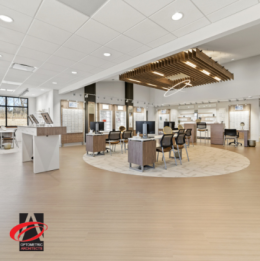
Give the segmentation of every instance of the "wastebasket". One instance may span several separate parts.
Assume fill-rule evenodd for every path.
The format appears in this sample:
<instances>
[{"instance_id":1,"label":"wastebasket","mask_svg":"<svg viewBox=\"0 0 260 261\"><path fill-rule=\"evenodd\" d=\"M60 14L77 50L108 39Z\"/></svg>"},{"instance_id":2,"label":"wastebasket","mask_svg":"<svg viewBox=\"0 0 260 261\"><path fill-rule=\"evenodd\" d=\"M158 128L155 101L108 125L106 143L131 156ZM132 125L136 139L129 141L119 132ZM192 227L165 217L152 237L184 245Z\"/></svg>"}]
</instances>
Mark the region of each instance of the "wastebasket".
<instances>
[{"instance_id":1,"label":"wastebasket","mask_svg":"<svg viewBox=\"0 0 260 261\"><path fill-rule=\"evenodd\" d=\"M248 146L251 147L255 147L256 145L256 140L248 140Z\"/></svg>"}]
</instances>

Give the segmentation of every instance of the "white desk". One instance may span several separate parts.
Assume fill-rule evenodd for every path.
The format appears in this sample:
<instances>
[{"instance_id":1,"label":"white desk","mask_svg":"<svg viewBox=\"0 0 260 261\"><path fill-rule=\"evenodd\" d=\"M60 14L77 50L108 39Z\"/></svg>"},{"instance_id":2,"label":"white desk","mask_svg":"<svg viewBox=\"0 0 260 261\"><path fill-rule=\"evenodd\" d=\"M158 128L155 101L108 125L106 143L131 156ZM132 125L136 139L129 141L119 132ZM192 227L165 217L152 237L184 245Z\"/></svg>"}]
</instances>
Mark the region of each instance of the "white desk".
<instances>
[{"instance_id":1,"label":"white desk","mask_svg":"<svg viewBox=\"0 0 260 261\"><path fill-rule=\"evenodd\" d=\"M2 138L3 134L10 133L12 133L12 138L14 135L14 133L15 129L8 129L4 130L0 129L0 149L2 149Z\"/></svg>"},{"instance_id":2,"label":"white desk","mask_svg":"<svg viewBox=\"0 0 260 261\"><path fill-rule=\"evenodd\" d=\"M59 169L59 135L66 134L66 127L18 127L18 129L22 135L22 162L33 161L33 169L34 173L38 173L43 172Z\"/></svg>"}]
</instances>

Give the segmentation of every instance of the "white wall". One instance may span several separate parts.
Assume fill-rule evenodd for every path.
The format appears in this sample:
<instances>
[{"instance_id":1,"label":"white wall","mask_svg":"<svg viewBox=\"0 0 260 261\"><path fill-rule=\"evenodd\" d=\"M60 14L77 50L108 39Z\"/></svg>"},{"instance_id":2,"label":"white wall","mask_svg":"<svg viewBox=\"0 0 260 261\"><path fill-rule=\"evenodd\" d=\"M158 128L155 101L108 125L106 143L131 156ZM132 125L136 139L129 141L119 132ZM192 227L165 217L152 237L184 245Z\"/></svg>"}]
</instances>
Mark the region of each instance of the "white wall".
<instances>
[{"instance_id":1,"label":"white wall","mask_svg":"<svg viewBox=\"0 0 260 261\"><path fill-rule=\"evenodd\" d=\"M150 102L150 94L151 88L134 84L134 106L147 107Z\"/></svg>"},{"instance_id":2,"label":"white wall","mask_svg":"<svg viewBox=\"0 0 260 261\"><path fill-rule=\"evenodd\" d=\"M110 81L106 82L100 82L96 83L96 101L97 103L114 104L124 105L125 103L125 83L122 81Z\"/></svg>"},{"instance_id":3,"label":"white wall","mask_svg":"<svg viewBox=\"0 0 260 261\"><path fill-rule=\"evenodd\" d=\"M50 91L45 93L44 93L36 98L36 109L35 113L36 113L40 110L44 110L44 111L49 113L50 116L53 120L53 90Z\"/></svg>"}]
</instances>

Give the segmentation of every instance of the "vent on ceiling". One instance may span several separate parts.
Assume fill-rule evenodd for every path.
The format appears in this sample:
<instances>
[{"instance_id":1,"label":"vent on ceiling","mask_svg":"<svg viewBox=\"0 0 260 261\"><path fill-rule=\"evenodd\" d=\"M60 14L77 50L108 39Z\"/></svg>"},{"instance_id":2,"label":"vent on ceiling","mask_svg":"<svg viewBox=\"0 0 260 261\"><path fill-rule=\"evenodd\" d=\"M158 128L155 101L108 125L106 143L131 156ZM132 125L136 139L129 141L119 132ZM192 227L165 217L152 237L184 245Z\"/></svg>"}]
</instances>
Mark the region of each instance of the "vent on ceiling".
<instances>
[{"instance_id":1,"label":"vent on ceiling","mask_svg":"<svg viewBox=\"0 0 260 261\"><path fill-rule=\"evenodd\" d=\"M35 72L37 68L32 66L22 64L14 63L12 66L13 70L14 69L30 72Z\"/></svg>"}]
</instances>

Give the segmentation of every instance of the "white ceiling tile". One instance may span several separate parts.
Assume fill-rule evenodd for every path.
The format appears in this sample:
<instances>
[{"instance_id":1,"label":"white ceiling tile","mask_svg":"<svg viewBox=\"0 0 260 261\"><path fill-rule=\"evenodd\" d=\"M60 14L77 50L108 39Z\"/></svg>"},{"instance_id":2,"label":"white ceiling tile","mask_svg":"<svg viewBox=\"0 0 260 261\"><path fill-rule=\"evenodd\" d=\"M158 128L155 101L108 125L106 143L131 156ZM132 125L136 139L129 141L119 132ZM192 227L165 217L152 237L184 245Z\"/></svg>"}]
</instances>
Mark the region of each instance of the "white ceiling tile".
<instances>
[{"instance_id":1,"label":"white ceiling tile","mask_svg":"<svg viewBox=\"0 0 260 261\"><path fill-rule=\"evenodd\" d=\"M65 70L67 67L62 66L53 64L48 62L44 63L40 68L41 69L52 71L59 73Z\"/></svg>"},{"instance_id":2,"label":"white ceiling tile","mask_svg":"<svg viewBox=\"0 0 260 261\"><path fill-rule=\"evenodd\" d=\"M17 55L14 60L15 63L25 64L31 66L39 68L42 64L44 62L40 61L34 59L23 57Z\"/></svg>"},{"instance_id":3,"label":"white ceiling tile","mask_svg":"<svg viewBox=\"0 0 260 261\"><path fill-rule=\"evenodd\" d=\"M207 18L200 18L202 19L198 19L198 20L175 31L174 30L174 34L178 37L180 37L193 32L210 24L210 23Z\"/></svg>"},{"instance_id":4,"label":"white ceiling tile","mask_svg":"<svg viewBox=\"0 0 260 261\"><path fill-rule=\"evenodd\" d=\"M80 63L77 63L70 67L71 72L72 71L76 71L79 70L81 71L88 72L92 70L94 68L98 68L92 65L82 63L78 62Z\"/></svg>"},{"instance_id":5,"label":"white ceiling tile","mask_svg":"<svg viewBox=\"0 0 260 261\"><path fill-rule=\"evenodd\" d=\"M1 41L17 45L20 45L24 37L24 34L20 32L8 29L9 28L0 27L0 41Z\"/></svg>"},{"instance_id":6,"label":"white ceiling tile","mask_svg":"<svg viewBox=\"0 0 260 261\"><path fill-rule=\"evenodd\" d=\"M9 84L2 83L0 88L3 89L1 88L6 89L16 90L19 86L17 86Z\"/></svg>"},{"instance_id":7,"label":"white ceiling tile","mask_svg":"<svg viewBox=\"0 0 260 261\"><path fill-rule=\"evenodd\" d=\"M206 15L221 9L222 8L231 4L238 1L239 0L212 0L208 1L202 0L192 0L193 3Z\"/></svg>"},{"instance_id":8,"label":"white ceiling tile","mask_svg":"<svg viewBox=\"0 0 260 261\"><path fill-rule=\"evenodd\" d=\"M10 66L10 62L8 61L6 61L2 59L0 59L0 74L2 70L6 69Z\"/></svg>"},{"instance_id":9,"label":"white ceiling tile","mask_svg":"<svg viewBox=\"0 0 260 261\"><path fill-rule=\"evenodd\" d=\"M129 55L124 54L114 59L113 60L112 62L117 64L120 63L121 63L130 59L133 58L133 57Z\"/></svg>"},{"instance_id":10,"label":"white ceiling tile","mask_svg":"<svg viewBox=\"0 0 260 261\"><path fill-rule=\"evenodd\" d=\"M51 80L51 81L59 83L56 85L58 85L57 88L58 86L63 84L63 86L66 82L66 84L76 79L74 78L76 77L71 77L74 75L69 75L66 73L62 73L58 75L52 79Z\"/></svg>"},{"instance_id":11,"label":"white ceiling tile","mask_svg":"<svg viewBox=\"0 0 260 261\"><path fill-rule=\"evenodd\" d=\"M104 70L101 68L94 68L94 67L88 71L91 73L93 74L91 75L93 75L102 71Z\"/></svg>"},{"instance_id":12,"label":"white ceiling tile","mask_svg":"<svg viewBox=\"0 0 260 261\"><path fill-rule=\"evenodd\" d=\"M42 0L25 0L27 1L21 0L0 0L0 4L4 6L8 7L12 9L20 12L30 16L34 16Z\"/></svg>"},{"instance_id":13,"label":"white ceiling tile","mask_svg":"<svg viewBox=\"0 0 260 261\"><path fill-rule=\"evenodd\" d=\"M121 0L114 0L112 1L108 1L101 9L96 12L92 18L109 27L117 31L122 33L130 28L144 19L145 19L145 16L144 16L133 8ZM115 14L113 15L110 14Z\"/></svg>"},{"instance_id":14,"label":"white ceiling tile","mask_svg":"<svg viewBox=\"0 0 260 261\"><path fill-rule=\"evenodd\" d=\"M19 56L28 58L36 60L43 62L47 60L50 56L50 54L43 53L26 47L21 47L17 54Z\"/></svg>"},{"instance_id":15,"label":"white ceiling tile","mask_svg":"<svg viewBox=\"0 0 260 261\"><path fill-rule=\"evenodd\" d=\"M25 84L28 85L32 86L36 86L40 85L43 81L42 79L39 79L39 77L32 75L34 76L32 76L28 79L26 80ZM23 85L24 87L24 84Z\"/></svg>"},{"instance_id":16,"label":"white ceiling tile","mask_svg":"<svg viewBox=\"0 0 260 261\"><path fill-rule=\"evenodd\" d=\"M10 69L7 74L5 78L6 81L21 82L25 81L26 79L27 78L33 74L34 73L18 70L14 69Z\"/></svg>"},{"instance_id":17,"label":"white ceiling tile","mask_svg":"<svg viewBox=\"0 0 260 261\"><path fill-rule=\"evenodd\" d=\"M53 56L47 61L50 63L62 66L69 67L71 66L76 62L74 61L60 57L53 55L55 56Z\"/></svg>"},{"instance_id":18,"label":"white ceiling tile","mask_svg":"<svg viewBox=\"0 0 260 261\"><path fill-rule=\"evenodd\" d=\"M86 54L82 53L77 51L63 46L64 47L62 47L58 50L55 52L55 55L60 57L68 59L76 62L80 60L86 56Z\"/></svg>"},{"instance_id":19,"label":"white ceiling tile","mask_svg":"<svg viewBox=\"0 0 260 261\"><path fill-rule=\"evenodd\" d=\"M171 32L173 32L179 29L180 28L192 23L193 22L203 17L205 17L204 16L194 4L188 0L176 0L171 4L162 9L149 18L163 27ZM172 15L177 12L179 12L183 13L183 18L180 20L176 21L172 20Z\"/></svg>"},{"instance_id":20,"label":"white ceiling tile","mask_svg":"<svg viewBox=\"0 0 260 261\"><path fill-rule=\"evenodd\" d=\"M84 25L83 25L81 29L76 32L76 34L80 36L100 44L103 45L110 41L119 35L120 34L116 31L92 19L91 19Z\"/></svg>"},{"instance_id":21,"label":"white ceiling tile","mask_svg":"<svg viewBox=\"0 0 260 261\"><path fill-rule=\"evenodd\" d=\"M22 46L45 53L49 54L53 54L59 47L59 45L45 41L41 39L31 36L27 35L24 42Z\"/></svg>"},{"instance_id":22,"label":"white ceiling tile","mask_svg":"<svg viewBox=\"0 0 260 261\"><path fill-rule=\"evenodd\" d=\"M69 32L73 33L83 24L89 19L87 16L57 1L44 1L38 13L37 14L36 18L40 20L55 26Z\"/></svg>"},{"instance_id":23,"label":"white ceiling tile","mask_svg":"<svg viewBox=\"0 0 260 261\"><path fill-rule=\"evenodd\" d=\"M88 65L92 65L98 67L105 63L106 63L106 61L98 57L95 57L90 55L88 56L81 61L81 63L87 64Z\"/></svg>"},{"instance_id":24,"label":"white ceiling tile","mask_svg":"<svg viewBox=\"0 0 260 261\"><path fill-rule=\"evenodd\" d=\"M7 62L11 62L13 60L14 56L14 54L4 53L5 52L0 52L0 55L2 55L0 58L0 60L7 61Z\"/></svg>"},{"instance_id":25,"label":"white ceiling tile","mask_svg":"<svg viewBox=\"0 0 260 261\"><path fill-rule=\"evenodd\" d=\"M151 50L151 48L147 46L144 45L128 53L128 55L135 56L137 56L150 50Z\"/></svg>"},{"instance_id":26,"label":"white ceiling tile","mask_svg":"<svg viewBox=\"0 0 260 261\"><path fill-rule=\"evenodd\" d=\"M107 62L105 63L100 66L99 67L103 69L106 69L111 68L117 64L112 62L111 62Z\"/></svg>"},{"instance_id":27,"label":"white ceiling tile","mask_svg":"<svg viewBox=\"0 0 260 261\"><path fill-rule=\"evenodd\" d=\"M107 46L115 50L119 51L123 53L127 53L132 51L138 48L142 47L142 44L130 38L123 35L121 35L119 36L110 42L105 46Z\"/></svg>"},{"instance_id":28,"label":"white ceiling tile","mask_svg":"<svg viewBox=\"0 0 260 261\"><path fill-rule=\"evenodd\" d=\"M211 22L215 22L225 18L236 13L248 8L254 5L259 4L257 0L240 0L223 8L219 10L208 15L207 16L210 20Z\"/></svg>"},{"instance_id":29,"label":"white ceiling tile","mask_svg":"<svg viewBox=\"0 0 260 261\"><path fill-rule=\"evenodd\" d=\"M33 74L36 76L40 76L38 77L45 76L50 78L53 77L58 74L56 71L47 70L42 68L40 68Z\"/></svg>"},{"instance_id":30,"label":"white ceiling tile","mask_svg":"<svg viewBox=\"0 0 260 261\"><path fill-rule=\"evenodd\" d=\"M127 36L144 44L146 44L159 38L168 33L168 31L167 31L152 21L148 19L146 19L130 29L124 33Z\"/></svg>"},{"instance_id":31,"label":"white ceiling tile","mask_svg":"<svg viewBox=\"0 0 260 261\"><path fill-rule=\"evenodd\" d=\"M63 44L71 35L72 34L68 32L56 27L51 25L35 19L28 33L29 35L37 37L46 41L48 41L57 44Z\"/></svg>"},{"instance_id":32,"label":"white ceiling tile","mask_svg":"<svg viewBox=\"0 0 260 261\"><path fill-rule=\"evenodd\" d=\"M123 54L110 48L106 46L104 46L100 48L91 53L92 56L98 57L104 60L109 62L112 61L122 55ZM112 55L107 57L105 56L104 56L104 53L109 53Z\"/></svg>"},{"instance_id":33,"label":"white ceiling tile","mask_svg":"<svg viewBox=\"0 0 260 261\"><path fill-rule=\"evenodd\" d=\"M0 41L0 55L2 51L3 52L11 54L15 54L19 46L17 45L16 45L2 41Z\"/></svg>"},{"instance_id":34,"label":"white ceiling tile","mask_svg":"<svg viewBox=\"0 0 260 261\"><path fill-rule=\"evenodd\" d=\"M12 23L6 23L1 20L0 21L0 26L24 33L27 31L32 21L32 17L29 16L16 11L1 5L0 6L1 14L3 14L12 18L15 21Z\"/></svg>"},{"instance_id":35,"label":"white ceiling tile","mask_svg":"<svg viewBox=\"0 0 260 261\"><path fill-rule=\"evenodd\" d=\"M65 46L83 53L88 54L92 52L102 46L100 44L96 43L84 38L77 35L73 35L64 45Z\"/></svg>"},{"instance_id":36,"label":"white ceiling tile","mask_svg":"<svg viewBox=\"0 0 260 261\"><path fill-rule=\"evenodd\" d=\"M176 39L177 37L169 33L157 39L156 40L149 43L148 44L151 48L155 48L159 46L163 45Z\"/></svg>"},{"instance_id":37,"label":"white ceiling tile","mask_svg":"<svg viewBox=\"0 0 260 261\"><path fill-rule=\"evenodd\" d=\"M145 16L149 16L156 12L165 6L169 4L175 0L172 0L135 0L125 0L128 4L132 6L139 11L145 15Z\"/></svg>"}]
</instances>

